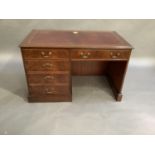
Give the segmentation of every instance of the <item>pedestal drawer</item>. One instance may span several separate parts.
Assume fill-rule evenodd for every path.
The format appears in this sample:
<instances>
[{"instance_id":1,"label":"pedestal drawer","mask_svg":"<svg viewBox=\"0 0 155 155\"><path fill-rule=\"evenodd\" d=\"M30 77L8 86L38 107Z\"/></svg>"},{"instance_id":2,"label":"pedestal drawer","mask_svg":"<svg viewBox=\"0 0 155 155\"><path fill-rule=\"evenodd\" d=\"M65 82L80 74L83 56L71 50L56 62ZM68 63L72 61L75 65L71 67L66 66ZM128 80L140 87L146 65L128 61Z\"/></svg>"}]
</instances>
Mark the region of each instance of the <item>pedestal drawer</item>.
<instances>
[{"instance_id":1,"label":"pedestal drawer","mask_svg":"<svg viewBox=\"0 0 155 155\"><path fill-rule=\"evenodd\" d=\"M27 76L29 84L36 84L40 83L42 84L46 83L53 84L60 84L69 83L70 78L69 74L54 74L56 73L50 74L38 74L32 73L34 74L28 74Z\"/></svg>"},{"instance_id":2,"label":"pedestal drawer","mask_svg":"<svg viewBox=\"0 0 155 155\"><path fill-rule=\"evenodd\" d=\"M45 86L39 85L41 86L29 86L30 95L56 95L60 94L61 95L66 94L70 94L70 91L69 86L65 86L51 85L43 85Z\"/></svg>"},{"instance_id":3,"label":"pedestal drawer","mask_svg":"<svg viewBox=\"0 0 155 155\"><path fill-rule=\"evenodd\" d=\"M70 68L70 62L68 61L46 61L42 60L44 61L32 60L25 60L24 63L25 63L25 67L27 71L68 71Z\"/></svg>"}]
</instances>

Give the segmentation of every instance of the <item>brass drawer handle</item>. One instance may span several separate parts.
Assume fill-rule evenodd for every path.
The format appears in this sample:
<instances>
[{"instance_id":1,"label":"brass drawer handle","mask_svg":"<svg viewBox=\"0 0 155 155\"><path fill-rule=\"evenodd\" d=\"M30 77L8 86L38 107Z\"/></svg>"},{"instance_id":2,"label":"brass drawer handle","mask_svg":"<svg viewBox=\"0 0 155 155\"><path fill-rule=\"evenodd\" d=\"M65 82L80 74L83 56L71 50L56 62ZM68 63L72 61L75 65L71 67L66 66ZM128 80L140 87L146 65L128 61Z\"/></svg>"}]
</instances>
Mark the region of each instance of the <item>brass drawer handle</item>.
<instances>
[{"instance_id":1,"label":"brass drawer handle","mask_svg":"<svg viewBox=\"0 0 155 155\"><path fill-rule=\"evenodd\" d=\"M47 58L51 56L52 54L52 52L49 52L47 53L43 51L42 50L41 55L46 58Z\"/></svg>"},{"instance_id":2,"label":"brass drawer handle","mask_svg":"<svg viewBox=\"0 0 155 155\"><path fill-rule=\"evenodd\" d=\"M82 55L83 60L84 59L87 59L89 57L86 55Z\"/></svg>"},{"instance_id":3,"label":"brass drawer handle","mask_svg":"<svg viewBox=\"0 0 155 155\"><path fill-rule=\"evenodd\" d=\"M118 51L117 56L120 56L120 53Z\"/></svg>"},{"instance_id":4,"label":"brass drawer handle","mask_svg":"<svg viewBox=\"0 0 155 155\"><path fill-rule=\"evenodd\" d=\"M115 59L118 57L115 55L111 55L112 58Z\"/></svg>"},{"instance_id":5,"label":"brass drawer handle","mask_svg":"<svg viewBox=\"0 0 155 155\"><path fill-rule=\"evenodd\" d=\"M49 80L47 79L51 80L49 79L54 80L54 76L46 76L42 79L47 80Z\"/></svg>"},{"instance_id":6,"label":"brass drawer handle","mask_svg":"<svg viewBox=\"0 0 155 155\"><path fill-rule=\"evenodd\" d=\"M44 92L46 94L55 94L56 92L54 88L51 89L51 90L47 88L46 88Z\"/></svg>"},{"instance_id":7,"label":"brass drawer handle","mask_svg":"<svg viewBox=\"0 0 155 155\"><path fill-rule=\"evenodd\" d=\"M110 54L113 59L119 58L120 54L119 52L114 54L112 51Z\"/></svg>"},{"instance_id":8,"label":"brass drawer handle","mask_svg":"<svg viewBox=\"0 0 155 155\"><path fill-rule=\"evenodd\" d=\"M54 65L50 63L46 63L41 66L43 67L52 67Z\"/></svg>"},{"instance_id":9,"label":"brass drawer handle","mask_svg":"<svg viewBox=\"0 0 155 155\"><path fill-rule=\"evenodd\" d=\"M81 52L80 55L83 59L85 59L89 58L90 54L89 52L87 53L85 53Z\"/></svg>"}]
</instances>

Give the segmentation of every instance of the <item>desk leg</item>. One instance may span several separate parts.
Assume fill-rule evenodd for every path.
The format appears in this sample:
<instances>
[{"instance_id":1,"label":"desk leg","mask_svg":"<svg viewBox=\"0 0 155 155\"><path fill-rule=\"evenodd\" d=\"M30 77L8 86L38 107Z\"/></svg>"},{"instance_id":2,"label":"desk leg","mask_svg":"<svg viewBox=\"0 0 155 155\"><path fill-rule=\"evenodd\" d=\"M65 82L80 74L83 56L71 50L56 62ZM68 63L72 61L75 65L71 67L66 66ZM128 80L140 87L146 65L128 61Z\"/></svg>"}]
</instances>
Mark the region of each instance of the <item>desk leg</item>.
<instances>
[{"instance_id":1,"label":"desk leg","mask_svg":"<svg viewBox=\"0 0 155 155\"><path fill-rule=\"evenodd\" d=\"M107 72L107 77L113 91L114 95L116 99L116 101L121 101L122 99L122 90L125 76L128 64L128 61L112 61L114 62L109 62L109 64Z\"/></svg>"}]
</instances>

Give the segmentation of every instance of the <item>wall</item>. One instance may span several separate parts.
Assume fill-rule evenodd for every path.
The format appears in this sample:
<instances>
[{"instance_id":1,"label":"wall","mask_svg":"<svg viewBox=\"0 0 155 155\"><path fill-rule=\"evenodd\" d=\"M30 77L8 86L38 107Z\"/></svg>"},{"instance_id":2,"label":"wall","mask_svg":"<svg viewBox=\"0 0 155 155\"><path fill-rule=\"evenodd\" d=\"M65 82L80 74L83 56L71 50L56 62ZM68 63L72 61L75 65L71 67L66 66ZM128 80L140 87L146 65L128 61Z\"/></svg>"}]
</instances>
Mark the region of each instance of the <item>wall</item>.
<instances>
[{"instance_id":1,"label":"wall","mask_svg":"<svg viewBox=\"0 0 155 155\"><path fill-rule=\"evenodd\" d=\"M33 29L48 29L79 30L114 30L120 33L123 37L134 46L135 50L133 51L132 58L142 58L140 59L147 58L154 59L155 57L155 20L0 20L0 59L3 60L11 58L17 59L19 58L20 60L20 54L18 46L20 43L29 32Z\"/></svg>"}]
</instances>

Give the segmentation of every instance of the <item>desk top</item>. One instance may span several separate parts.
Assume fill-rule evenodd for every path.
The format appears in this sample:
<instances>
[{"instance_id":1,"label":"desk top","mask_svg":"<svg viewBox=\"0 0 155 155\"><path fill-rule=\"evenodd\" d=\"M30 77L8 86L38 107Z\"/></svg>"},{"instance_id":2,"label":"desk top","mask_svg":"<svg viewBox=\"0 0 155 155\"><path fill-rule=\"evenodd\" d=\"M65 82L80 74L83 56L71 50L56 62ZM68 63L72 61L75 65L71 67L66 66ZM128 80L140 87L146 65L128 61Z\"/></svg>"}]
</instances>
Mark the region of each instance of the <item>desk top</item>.
<instances>
[{"instance_id":1,"label":"desk top","mask_svg":"<svg viewBox=\"0 0 155 155\"><path fill-rule=\"evenodd\" d=\"M117 33L114 31L65 31L45 30L32 30L32 31L25 39L20 45L20 47L26 47L45 48L93 48L112 49L132 49L133 47Z\"/></svg>"}]
</instances>

